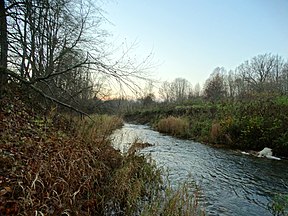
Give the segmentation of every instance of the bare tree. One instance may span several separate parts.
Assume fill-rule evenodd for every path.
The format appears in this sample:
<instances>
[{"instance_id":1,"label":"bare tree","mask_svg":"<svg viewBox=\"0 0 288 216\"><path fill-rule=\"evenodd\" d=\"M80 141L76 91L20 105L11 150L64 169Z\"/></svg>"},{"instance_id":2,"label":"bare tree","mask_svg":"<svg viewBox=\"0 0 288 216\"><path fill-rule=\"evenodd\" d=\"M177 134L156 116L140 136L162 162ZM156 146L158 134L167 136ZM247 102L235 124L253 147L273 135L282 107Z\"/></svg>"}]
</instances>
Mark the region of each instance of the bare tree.
<instances>
[{"instance_id":1,"label":"bare tree","mask_svg":"<svg viewBox=\"0 0 288 216\"><path fill-rule=\"evenodd\" d=\"M188 97L192 91L192 87L189 81L183 78L177 78L172 82L170 83L166 81L162 83L162 85L159 90L159 93L163 100L167 102L178 101L182 101L189 98Z\"/></svg>"},{"instance_id":2,"label":"bare tree","mask_svg":"<svg viewBox=\"0 0 288 216\"><path fill-rule=\"evenodd\" d=\"M141 99L139 99L143 106L148 107L154 104L155 98L156 98L154 93L153 90L154 87L153 82L154 81L150 80L147 82L146 83L142 93L143 95L139 98Z\"/></svg>"},{"instance_id":3,"label":"bare tree","mask_svg":"<svg viewBox=\"0 0 288 216\"><path fill-rule=\"evenodd\" d=\"M153 82L154 81L150 80L146 82L143 92L144 96L150 95L154 95L154 90L153 92L154 87Z\"/></svg>"},{"instance_id":4,"label":"bare tree","mask_svg":"<svg viewBox=\"0 0 288 216\"><path fill-rule=\"evenodd\" d=\"M201 88L199 83L196 83L195 87L194 85L194 89L193 93L194 97L197 97L195 98L200 97L201 93Z\"/></svg>"},{"instance_id":5,"label":"bare tree","mask_svg":"<svg viewBox=\"0 0 288 216\"><path fill-rule=\"evenodd\" d=\"M5 2L4 0L0 0L0 47L1 51L0 56L0 99L3 95L4 88L7 82L7 72L6 74L7 66L7 56L8 50L7 31L7 26L6 13Z\"/></svg>"},{"instance_id":6,"label":"bare tree","mask_svg":"<svg viewBox=\"0 0 288 216\"><path fill-rule=\"evenodd\" d=\"M159 89L159 94L162 100L163 98L164 102L171 102L172 100L171 95L172 97L171 92L171 83L167 82L169 81L164 81Z\"/></svg>"},{"instance_id":7,"label":"bare tree","mask_svg":"<svg viewBox=\"0 0 288 216\"><path fill-rule=\"evenodd\" d=\"M233 71L231 70L230 70L227 75L226 78L227 87L227 91L228 97L232 99L233 98L236 96L236 90L235 79L235 75Z\"/></svg>"},{"instance_id":8,"label":"bare tree","mask_svg":"<svg viewBox=\"0 0 288 216\"><path fill-rule=\"evenodd\" d=\"M258 93L260 92L269 91L278 92L280 85L280 77L283 71L284 63L283 59L277 55L268 54L259 55L254 57L249 61L248 60L241 64L236 70L238 74L242 76L243 80L247 83L250 90Z\"/></svg>"},{"instance_id":9,"label":"bare tree","mask_svg":"<svg viewBox=\"0 0 288 216\"><path fill-rule=\"evenodd\" d=\"M187 80L183 78L176 78L171 84L171 94L174 101L182 101L188 98L189 92L191 88L191 85L188 80Z\"/></svg>"},{"instance_id":10,"label":"bare tree","mask_svg":"<svg viewBox=\"0 0 288 216\"><path fill-rule=\"evenodd\" d=\"M286 95L288 95L288 62L286 62L283 66L281 74L279 78L280 78L281 92Z\"/></svg>"},{"instance_id":11,"label":"bare tree","mask_svg":"<svg viewBox=\"0 0 288 216\"><path fill-rule=\"evenodd\" d=\"M101 30L100 25L104 18L101 9L93 4L89 1L65 0L8 0L7 3L5 18L7 18L8 48L8 67L7 74L12 78L26 84L46 98L70 108L75 108L75 104L81 105L79 100L93 97L95 88L93 79L99 74L106 77L106 80L113 80L121 85L125 85L132 89L135 83L133 79L146 79L143 75L142 71L148 68L149 60L149 56L142 62L138 64L134 64L130 59L124 63L124 57L128 55L126 51L118 60L112 62L104 48L106 46L105 42L106 32ZM99 84L97 88L99 91Z\"/></svg>"}]
</instances>

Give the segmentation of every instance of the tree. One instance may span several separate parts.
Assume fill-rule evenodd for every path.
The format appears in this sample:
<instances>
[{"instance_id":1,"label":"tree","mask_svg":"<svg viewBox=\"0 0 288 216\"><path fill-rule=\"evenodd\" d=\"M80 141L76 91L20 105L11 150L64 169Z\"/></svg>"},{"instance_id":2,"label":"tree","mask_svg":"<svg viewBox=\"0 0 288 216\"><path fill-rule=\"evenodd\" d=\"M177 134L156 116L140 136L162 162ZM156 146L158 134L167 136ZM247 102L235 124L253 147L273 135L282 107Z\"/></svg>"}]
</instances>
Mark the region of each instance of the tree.
<instances>
[{"instance_id":1,"label":"tree","mask_svg":"<svg viewBox=\"0 0 288 216\"><path fill-rule=\"evenodd\" d=\"M176 78L171 84L171 94L174 101L182 101L188 98L189 92L191 89L191 85L188 80L187 80L183 78Z\"/></svg>"},{"instance_id":2,"label":"tree","mask_svg":"<svg viewBox=\"0 0 288 216\"><path fill-rule=\"evenodd\" d=\"M164 81L159 89L159 94L162 100L163 98L164 102L170 102L172 101L171 94L171 83L167 82L169 81Z\"/></svg>"},{"instance_id":3,"label":"tree","mask_svg":"<svg viewBox=\"0 0 288 216\"><path fill-rule=\"evenodd\" d=\"M218 101L222 99L227 96L227 90L224 77L226 70L223 68L217 67L206 81L204 89L204 94L207 99L213 102Z\"/></svg>"},{"instance_id":4,"label":"tree","mask_svg":"<svg viewBox=\"0 0 288 216\"><path fill-rule=\"evenodd\" d=\"M164 101L166 102L170 102L174 101L174 102L178 101L182 101L188 98L192 90L191 83L190 85L189 81L183 78L175 78L173 82L169 83L168 81L163 82L162 85L159 90L159 94Z\"/></svg>"},{"instance_id":5,"label":"tree","mask_svg":"<svg viewBox=\"0 0 288 216\"><path fill-rule=\"evenodd\" d=\"M0 51L1 49L0 58L0 98L2 98L4 91L5 86L7 82L7 72L6 74L7 66L7 56L8 50L7 31L7 26L6 13L5 2L4 0L0 0Z\"/></svg>"},{"instance_id":6,"label":"tree","mask_svg":"<svg viewBox=\"0 0 288 216\"><path fill-rule=\"evenodd\" d=\"M236 96L236 90L235 79L235 75L233 71L231 69L228 73L228 75L226 77L227 87L227 91L228 97L232 99L233 98Z\"/></svg>"},{"instance_id":7,"label":"tree","mask_svg":"<svg viewBox=\"0 0 288 216\"><path fill-rule=\"evenodd\" d=\"M253 57L250 61L248 60L246 61L239 66L238 66L236 70L237 72L247 84L250 91L258 93L265 92L279 92L281 88L281 78L285 64L283 59L277 55L268 54L264 54Z\"/></svg>"},{"instance_id":8,"label":"tree","mask_svg":"<svg viewBox=\"0 0 288 216\"><path fill-rule=\"evenodd\" d=\"M14 6L11 6L9 10L8 28L9 44L9 61L14 70L18 71L20 76L30 82L34 83L44 81L54 77L59 76L74 69L78 68L88 62L88 58L85 55L81 46L84 44L85 37L84 36L85 25L87 25L88 9L85 9L83 4L77 5L76 1L68 0L50 0L46 1L34 0L15 1ZM72 3L79 7L81 11L72 10ZM86 10L87 12L81 12Z\"/></svg>"},{"instance_id":9,"label":"tree","mask_svg":"<svg viewBox=\"0 0 288 216\"><path fill-rule=\"evenodd\" d=\"M199 83L198 83L194 86L194 90L193 93L194 97L198 98L199 96L200 98L201 88Z\"/></svg>"},{"instance_id":10,"label":"tree","mask_svg":"<svg viewBox=\"0 0 288 216\"><path fill-rule=\"evenodd\" d=\"M282 72L280 76L281 90L281 91L283 94L288 95L288 62L286 62L283 66Z\"/></svg>"},{"instance_id":11,"label":"tree","mask_svg":"<svg viewBox=\"0 0 288 216\"><path fill-rule=\"evenodd\" d=\"M77 106L81 107L82 101L89 98L94 97L94 83L95 74L100 74L104 77L109 77L104 80L113 80L130 88L135 84L134 79L145 79L142 72L147 64L147 59L135 66L130 59L124 63L124 58L127 52L118 60L114 62L108 56L108 52L104 51L106 33L99 27L104 19L101 9L93 4L89 1L65 0L9 0L7 3L5 18L7 19L8 53L8 67L7 74L14 80L28 86L37 92L42 96L69 108L79 111ZM6 44L1 42L1 57L2 55L2 44ZM1 83L3 81L1 72Z\"/></svg>"},{"instance_id":12,"label":"tree","mask_svg":"<svg viewBox=\"0 0 288 216\"><path fill-rule=\"evenodd\" d=\"M247 85L243 79L242 77L236 76L234 81L235 87L235 96L238 98L242 98L246 97L249 92L248 89Z\"/></svg>"},{"instance_id":13,"label":"tree","mask_svg":"<svg viewBox=\"0 0 288 216\"><path fill-rule=\"evenodd\" d=\"M143 106L146 106L144 107L150 106L154 103L155 99L155 95L151 93L145 96L146 97L141 98L141 103L142 101Z\"/></svg>"},{"instance_id":14,"label":"tree","mask_svg":"<svg viewBox=\"0 0 288 216\"><path fill-rule=\"evenodd\" d=\"M140 99L141 102L143 106L147 107L152 105L153 104L155 100L155 96L153 92L153 88L154 88L152 80L151 80L147 82L146 81L146 86L145 86L143 91L143 95Z\"/></svg>"}]
</instances>

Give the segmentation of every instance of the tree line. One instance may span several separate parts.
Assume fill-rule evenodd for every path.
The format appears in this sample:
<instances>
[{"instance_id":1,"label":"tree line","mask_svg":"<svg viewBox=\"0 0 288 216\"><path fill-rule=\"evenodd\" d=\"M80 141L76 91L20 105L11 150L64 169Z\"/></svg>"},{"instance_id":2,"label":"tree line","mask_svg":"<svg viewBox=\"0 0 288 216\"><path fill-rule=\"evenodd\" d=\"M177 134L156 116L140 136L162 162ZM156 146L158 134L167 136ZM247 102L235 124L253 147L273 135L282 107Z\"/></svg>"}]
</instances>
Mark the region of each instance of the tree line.
<instances>
[{"instance_id":1,"label":"tree line","mask_svg":"<svg viewBox=\"0 0 288 216\"><path fill-rule=\"evenodd\" d=\"M183 78L176 78L173 82L164 81L159 89L159 97L165 102L180 102L186 100L198 98L200 96L210 101L214 102L226 99L248 99L252 97L264 95L288 95L288 61L279 55L275 55L268 53L270 54L264 54L258 55L249 60L248 60L241 64L234 70L227 71L224 67L216 67L210 76L206 81L202 89L199 84L196 84L194 89L189 81Z\"/></svg>"}]
</instances>

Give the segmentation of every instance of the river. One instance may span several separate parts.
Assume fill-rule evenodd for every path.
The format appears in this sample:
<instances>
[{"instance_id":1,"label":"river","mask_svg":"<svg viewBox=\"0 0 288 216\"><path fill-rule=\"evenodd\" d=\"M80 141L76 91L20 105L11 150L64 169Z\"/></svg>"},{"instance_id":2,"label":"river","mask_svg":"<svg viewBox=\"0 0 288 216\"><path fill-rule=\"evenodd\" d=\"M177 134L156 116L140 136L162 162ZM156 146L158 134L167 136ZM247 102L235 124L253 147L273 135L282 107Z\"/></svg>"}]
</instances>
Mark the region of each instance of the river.
<instances>
[{"instance_id":1,"label":"river","mask_svg":"<svg viewBox=\"0 0 288 216\"><path fill-rule=\"evenodd\" d=\"M169 178L173 185L186 181L194 181L200 187L202 194L199 199L206 211L207 215L240 215L259 216L272 215L268 208L268 205L275 194L280 193L288 193L288 160L273 160L246 155L236 151L216 148L189 140L183 140L164 135L152 130L147 126L143 125L125 124L123 128L116 130L112 136L114 147L119 149L123 152L127 151L132 142L136 139L153 144L155 145L141 150L142 154L149 154L159 167L163 167L169 170Z\"/></svg>"}]
</instances>

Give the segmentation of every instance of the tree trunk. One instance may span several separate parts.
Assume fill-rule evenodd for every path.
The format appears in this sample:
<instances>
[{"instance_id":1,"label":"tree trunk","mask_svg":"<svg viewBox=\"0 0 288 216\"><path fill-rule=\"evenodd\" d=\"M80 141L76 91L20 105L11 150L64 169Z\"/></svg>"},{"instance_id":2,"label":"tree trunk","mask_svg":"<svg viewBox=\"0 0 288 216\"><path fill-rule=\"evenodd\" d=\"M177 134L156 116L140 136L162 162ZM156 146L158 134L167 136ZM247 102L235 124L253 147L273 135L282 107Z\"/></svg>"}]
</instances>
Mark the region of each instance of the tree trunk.
<instances>
[{"instance_id":1,"label":"tree trunk","mask_svg":"<svg viewBox=\"0 0 288 216\"><path fill-rule=\"evenodd\" d=\"M5 8L5 0L0 0L0 45L1 49L0 58L0 98L2 98L4 94L5 85L7 84L7 72L6 74L7 66L7 58L8 50L7 31L7 24Z\"/></svg>"}]
</instances>

